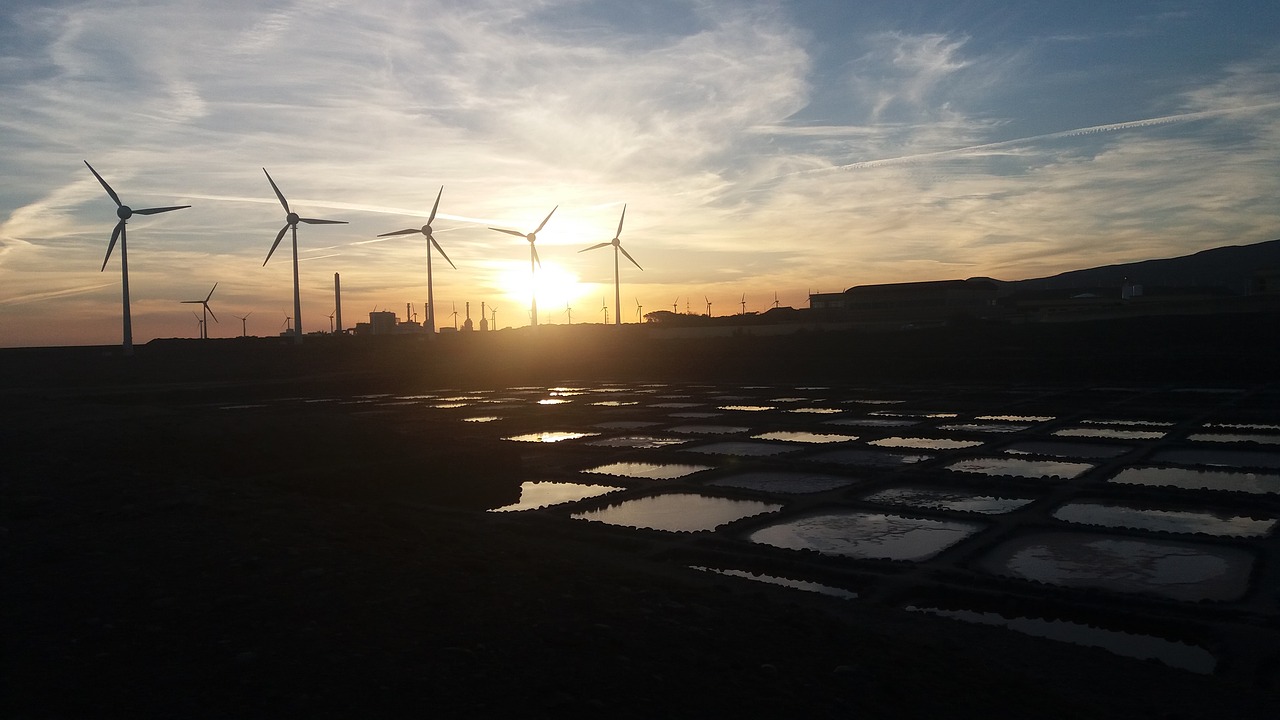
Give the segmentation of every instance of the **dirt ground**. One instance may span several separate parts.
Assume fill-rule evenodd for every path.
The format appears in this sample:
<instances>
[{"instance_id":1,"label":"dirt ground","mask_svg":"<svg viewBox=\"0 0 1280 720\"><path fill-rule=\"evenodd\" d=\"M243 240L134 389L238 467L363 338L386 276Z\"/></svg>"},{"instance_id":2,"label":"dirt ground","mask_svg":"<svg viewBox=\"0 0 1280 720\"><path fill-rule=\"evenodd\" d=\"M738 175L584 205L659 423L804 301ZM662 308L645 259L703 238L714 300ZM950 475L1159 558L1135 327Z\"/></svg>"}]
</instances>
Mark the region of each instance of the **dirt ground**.
<instances>
[{"instance_id":1,"label":"dirt ground","mask_svg":"<svg viewBox=\"0 0 1280 720\"><path fill-rule=\"evenodd\" d=\"M243 401L325 390L346 393L395 385L403 391L460 380L457 375L407 379L397 366L328 366L311 356L305 373L287 372L241 348L235 375L216 363L169 351L168 376L138 376L137 366L160 362L160 349L131 367L101 351L6 355L0 512L0 716L8 718L131 718L496 716L990 718L1276 717L1278 691L1007 632L813 596L698 572L661 560L661 547L587 524L479 511L520 459L458 437L411 444L369 435L357 456L335 452L327 427L286 415L247 428L189 409L205 400ZM1192 380L1265 380L1261 358L1235 363L1220 359L1183 368ZM565 380L575 367L543 358L536 373L505 373L490 382ZM427 491L395 482L397 467L433 467ZM590 361L622 350L590 354L577 370L598 376ZM355 474L367 480L356 493L340 480ZM464 476L472 493L450 492ZM1167 363L1154 383L1177 375ZM309 482L298 482L298 462L307 467Z\"/></svg>"}]
</instances>

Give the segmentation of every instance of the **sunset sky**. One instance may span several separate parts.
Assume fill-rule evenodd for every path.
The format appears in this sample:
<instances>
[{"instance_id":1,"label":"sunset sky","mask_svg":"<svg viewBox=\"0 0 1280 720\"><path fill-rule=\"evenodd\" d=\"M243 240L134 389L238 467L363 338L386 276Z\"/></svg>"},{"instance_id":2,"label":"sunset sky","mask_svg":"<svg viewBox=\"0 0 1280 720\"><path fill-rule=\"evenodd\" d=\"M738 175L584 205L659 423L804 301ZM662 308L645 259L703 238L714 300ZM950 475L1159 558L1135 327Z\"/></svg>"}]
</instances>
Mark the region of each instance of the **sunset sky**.
<instances>
[{"instance_id":1,"label":"sunset sky","mask_svg":"<svg viewBox=\"0 0 1280 720\"><path fill-rule=\"evenodd\" d=\"M453 306L496 304L498 326L528 324L529 245L488 226L530 231L558 205L537 243L546 277L557 281L539 294L540 322L597 322L614 315L612 251L577 251L612 238L625 202L623 244L645 270L622 266L622 317L635 322L637 308L704 312L707 296L716 315L767 309L774 302L804 308L808 291L833 292L858 284L984 277L1011 280L1280 238L1280 3L1270 0L1128 2L680 1L459 0L444 2L34 2L10 0L0 19L0 346L120 343L120 251L101 272L116 206L84 165L86 159L134 208L189 204L191 209L131 219L127 238L135 341L198 335L189 299L202 299L216 281L210 337L238 336L245 313L250 334L278 334L293 306L288 240L262 265L285 216L261 170L265 166L300 215L350 222L298 228L304 331L328 330L334 272L342 274L344 319L349 328L375 308L422 313L426 299L425 242L419 234L377 239L378 234L422 225L442 184L435 236L458 268L434 264L438 322L450 326Z\"/></svg>"}]
</instances>

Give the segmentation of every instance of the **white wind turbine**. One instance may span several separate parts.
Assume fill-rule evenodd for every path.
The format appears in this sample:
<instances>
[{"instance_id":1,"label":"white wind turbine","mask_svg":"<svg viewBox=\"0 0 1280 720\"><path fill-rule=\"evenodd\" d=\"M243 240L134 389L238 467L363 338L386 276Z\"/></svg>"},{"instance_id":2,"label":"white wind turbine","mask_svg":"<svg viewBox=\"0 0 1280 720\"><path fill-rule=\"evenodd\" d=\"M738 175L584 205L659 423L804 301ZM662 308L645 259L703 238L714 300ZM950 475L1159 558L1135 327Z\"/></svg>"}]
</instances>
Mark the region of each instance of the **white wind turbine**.
<instances>
[{"instance_id":1,"label":"white wind turbine","mask_svg":"<svg viewBox=\"0 0 1280 720\"><path fill-rule=\"evenodd\" d=\"M140 209L136 210L122 203L117 194L86 160L85 163L117 206L118 223L114 227L104 261L100 272L104 270L118 239L120 244L121 255L123 310L123 353L132 356L133 350L127 258L127 240L126 223L134 215L151 215L191 207L187 205Z\"/></svg>"},{"instance_id":2,"label":"white wind turbine","mask_svg":"<svg viewBox=\"0 0 1280 720\"><path fill-rule=\"evenodd\" d=\"M233 316L242 321L242 337L247 337L247 317L252 314L251 310L250 312L243 316Z\"/></svg>"},{"instance_id":3,"label":"white wind turbine","mask_svg":"<svg viewBox=\"0 0 1280 720\"><path fill-rule=\"evenodd\" d=\"M437 331L434 313L435 306L433 295L432 262L432 250L433 246L456 271L456 267L433 237L431 224L435 218L443 190L443 185L438 194L426 224L419 228L411 228L378 235L378 237L385 237L417 233L421 233L426 239L426 260L428 292L426 319L429 324L429 332L433 334Z\"/></svg>"},{"instance_id":4,"label":"white wind turbine","mask_svg":"<svg viewBox=\"0 0 1280 720\"><path fill-rule=\"evenodd\" d=\"M297 243L297 224L300 222L308 224L347 224L346 221L325 220L308 218L302 218L290 209L287 201L267 171L263 169L279 201L286 212L286 223L278 233L273 244L264 261L263 266L267 263L282 239L286 231L291 231L292 240L294 315L292 319L295 324L293 331L295 343L301 343L303 334L300 307Z\"/></svg>"},{"instance_id":5,"label":"white wind turbine","mask_svg":"<svg viewBox=\"0 0 1280 720\"><path fill-rule=\"evenodd\" d=\"M219 322L209 306L209 301L218 284L216 282L205 299L201 300L195 300L179 301L184 304L202 304L202 314L203 312L201 339L208 339L207 330L207 320L208 316L212 316L216 322Z\"/></svg>"},{"instance_id":6,"label":"white wind turbine","mask_svg":"<svg viewBox=\"0 0 1280 720\"><path fill-rule=\"evenodd\" d=\"M615 281L615 324L621 324L619 266L619 252L626 256L638 269L643 270L636 260L621 245L620 236L625 218L626 205L624 204L618 227L614 238L610 241L599 243L579 251L579 253L611 245L614 249Z\"/></svg>"},{"instance_id":7,"label":"white wind turbine","mask_svg":"<svg viewBox=\"0 0 1280 720\"><path fill-rule=\"evenodd\" d=\"M513 230L489 227L493 230L526 239L530 245L531 257L532 294L531 305L531 325L536 327L537 323L536 288L536 266L541 266L535 246L537 233L541 231L557 208L558 204L534 231L526 234Z\"/></svg>"}]
</instances>

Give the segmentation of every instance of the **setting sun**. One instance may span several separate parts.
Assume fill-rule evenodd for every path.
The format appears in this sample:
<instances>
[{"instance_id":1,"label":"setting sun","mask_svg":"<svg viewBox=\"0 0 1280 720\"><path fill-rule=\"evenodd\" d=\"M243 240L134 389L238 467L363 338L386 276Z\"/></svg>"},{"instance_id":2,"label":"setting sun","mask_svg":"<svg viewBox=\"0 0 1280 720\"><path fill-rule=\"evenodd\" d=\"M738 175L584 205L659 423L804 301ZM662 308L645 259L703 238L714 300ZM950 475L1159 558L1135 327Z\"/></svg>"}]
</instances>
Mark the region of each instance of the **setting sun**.
<instances>
[{"instance_id":1,"label":"setting sun","mask_svg":"<svg viewBox=\"0 0 1280 720\"><path fill-rule=\"evenodd\" d=\"M551 312L554 322L564 321L558 315L563 313L566 305L572 305L587 289L579 280L577 275L553 261L543 262L536 272L536 280L531 278L528 264L512 261L498 272L498 285L514 305L525 308L526 314L536 284L537 300L540 314L545 318Z\"/></svg>"}]
</instances>

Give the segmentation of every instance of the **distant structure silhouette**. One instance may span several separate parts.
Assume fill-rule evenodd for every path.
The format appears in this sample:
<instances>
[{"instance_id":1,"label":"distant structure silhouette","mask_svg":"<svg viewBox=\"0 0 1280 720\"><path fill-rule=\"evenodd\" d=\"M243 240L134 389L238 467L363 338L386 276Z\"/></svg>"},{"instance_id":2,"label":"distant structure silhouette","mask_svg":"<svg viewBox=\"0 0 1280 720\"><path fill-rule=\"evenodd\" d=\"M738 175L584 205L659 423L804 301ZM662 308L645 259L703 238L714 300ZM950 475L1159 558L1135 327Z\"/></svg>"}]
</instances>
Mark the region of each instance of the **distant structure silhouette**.
<instances>
[{"instance_id":1,"label":"distant structure silhouette","mask_svg":"<svg viewBox=\"0 0 1280 720\"><path fill-rule=\"evenodd\" d=\"M279 201L286 212L286 223L278 233L273 244L264 261L264 267L267 263L282 239L286 231L291 231L293 264L293 280L294 314L293 319L296 325L294 335L295 343L301 343L303 330L300 307L297 244L297 224L300 222L308 224L348 224L342 221L302 218L296 213L291 210L287 201L264 167L263 169Z\"/></svg>"},{"instance_id":2,"label":"distant structure silhouette","mask_svg":"<svg viewBox=\"0 0 1280 720\"><path fill-rule=\"evenodd\" d=\"M242 321L242 337L247 337L247 317L253 313L251 311L243 316L233 316Z\"/></svg>"},{"instance_id":3,"label":"distant structure silhouette","mask_svg":"<svg viewBox=\"0 0 1280 720\"><path fill-rule=\"evenodd\" d=\"M531 281L532 294L530 315L531 325L537 327L537 313L536 298L537 294L536 281L536 269L535 265L540 267L540 260L537 254L536 245L537 233L541 232L558 207L558 204L544 219L533 232L525 234L513 230L489 227L493 230L526 239L529 243L531 254Z\"/></svg>"},{"instance_id":4,"label":"distant structure silhouette","mask_svg":"<svg viewBox=\"0 0 1280 720\"><path fill-rule=\"evenodd\" d=\"M579 253L603 247L612 245L614 249L615 289L615 324L621 325L620 281L619 268L619 252L627 257L638 269L643 270L636 260L621 245L620 236L625 218L626 207L624 203L618 227L615 236L612 240L594 245L579 251Z\"/></svg>"},{"instance_id":5,"label":"distant structure silhouette","mask_svg":"<svg viewBox=\"0 0 1280 720\"><path fill-rule=\"evenodd\" d=\"M340 273L334 272L334 283L335 307L334 312L336 319L336 324L337 332L341 334L343 331L341 296Z\"/></svg>"},{"instance_id":6,"label":"distant structure silhouette","mask_svg":"<svg viewBox=\"0 0 1280 720\"><path fill-rule=\"evenodd\" d=\"M206 298L202 300L189 300L180 302L186 304L201 304L204 315L202 318L201 329L201 339L207 339L207 320L208 316L212 316L216 322L219 322L209 306L209 301L218 284L215 281L215 284L208 294Z\"/></svg>"},{"instance_id":7,"label":"distant structure silhouette","mask_svg":"<svg viewBox=\"0 0 1280 720\"><path fill-rule=\"evenodd\" d=\"M132 331L128 277L126 224L133 215L150 215L191 207L187 205L139 209L135 210L122 203L118 195L102 177L86 160L85 163L117 206L118 221L113 230L103 264L100 272L104 270L118 239L120 244L123 308L123 354L133 355Z\"/></svg>"},{"instance_id":8,"label":"distant structure silhouette","mask_svg":"<svg viewBox=\"0 0 1280 720\"><path fill-rule=\"evenodd\" d=\"M483 332L489 330L489 322L486 315L486 303L482 300L479 327L479 331Z\"/></svg>"},{"instance_id":9,"label":"distant structure silhouette","mask_svg":"<svg viewBox=\"0 0 1280 720\"><path fill-rule=\"evenodd\" d=\"M421 233L426 239L426 258L428 298L425 313L428 332L432 335L436 333L436 323L434 313L433 279L432 268L432 248L434 247L453 268L457 269L435 239L433 235L432 223L436 215L444 187L442 185L428 218L427 223L419 228L412 228L381 234L376 237L385 237L417 233Z\"/></svg>"},{"instance_id":10,"label":"distant structure silhouette","mask_svg":"<svg viewBox=\"0 0 1280 720\"><path fill-rule=\"evenodd\" d=\"M470 304L468 300L464 305L465 309L465 318L462 329L465 332L470 332L474 330L473 322L470 316Z\"/></svg>"}]
</instances>

